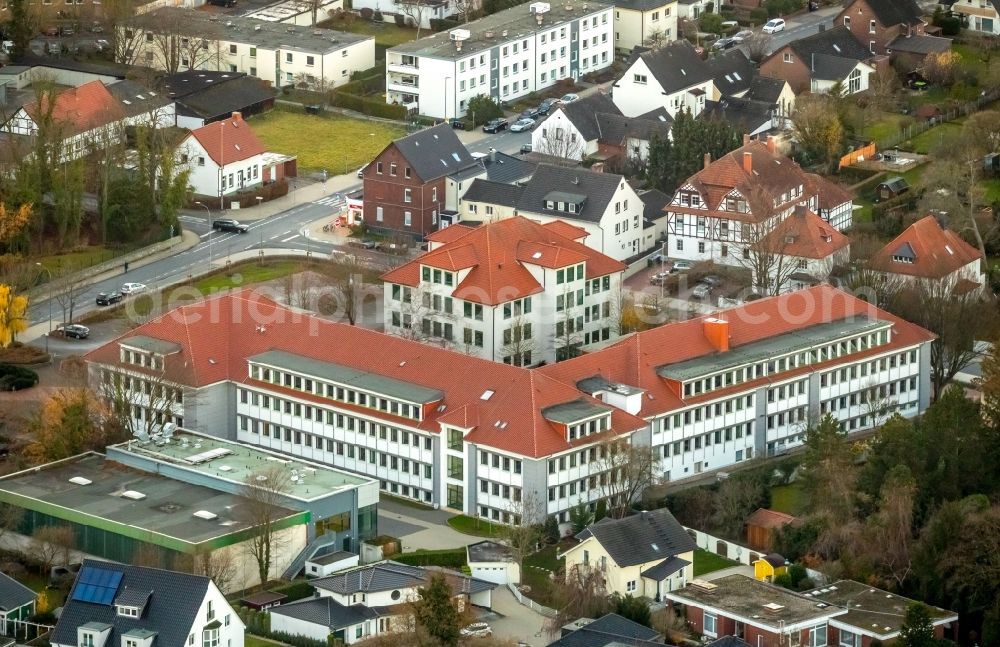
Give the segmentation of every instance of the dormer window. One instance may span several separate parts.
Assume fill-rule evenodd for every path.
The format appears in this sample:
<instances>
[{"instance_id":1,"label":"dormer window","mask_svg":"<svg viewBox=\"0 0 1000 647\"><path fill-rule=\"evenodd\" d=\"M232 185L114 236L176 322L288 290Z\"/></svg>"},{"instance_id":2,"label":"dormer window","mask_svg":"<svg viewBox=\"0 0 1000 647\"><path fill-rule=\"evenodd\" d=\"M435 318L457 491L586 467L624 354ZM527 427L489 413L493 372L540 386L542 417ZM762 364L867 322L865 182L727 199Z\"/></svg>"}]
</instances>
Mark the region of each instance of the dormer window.
<instances>
[{"instance_id":1,"label":"dormer window","mask_svg":"<svg viewBox=\"0 0 1000 647\"><path fill-rule=\"evenodd\" d=\"M912 257L894 255L891 259L895 262L910 264L913 264L914 261Z\"/></svg>"},{"instance_id":2,"label":"dormer window","mask_svg":"<svg viewBox=\"0 0 1000 647\"><path fill-rule=\"evenodd\" d=\"M83 632L80 636L80 643L79 647L95 647L95 635L90 632Z\"/></svg>"},{"instance_id":3,"label":"dormer window","mask_svg":"<svg viewBox=\"0 0 1000 647\"><path fill-rule=\"evenodd\" d=\"M126 606L120 605L116 607L118 616L134 618L139 618L139 611L138 607L130 606Z\"/></svg>"}]
</instances>

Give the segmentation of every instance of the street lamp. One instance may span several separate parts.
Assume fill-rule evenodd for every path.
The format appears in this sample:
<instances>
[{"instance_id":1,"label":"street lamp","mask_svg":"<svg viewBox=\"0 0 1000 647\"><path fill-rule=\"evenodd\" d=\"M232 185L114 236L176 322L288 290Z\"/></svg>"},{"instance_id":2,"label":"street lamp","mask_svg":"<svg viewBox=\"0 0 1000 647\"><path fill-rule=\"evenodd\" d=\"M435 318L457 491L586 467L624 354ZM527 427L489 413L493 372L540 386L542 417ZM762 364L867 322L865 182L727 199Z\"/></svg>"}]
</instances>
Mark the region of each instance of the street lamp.
<instances>
[{"instance_id":1,"label":"street lamp","mask_svg":"<svg viewBox=\"0 0 1000 647\"><path fill-rule=\"evenodd\" d=\"M48 324L49 329L48 334L50 335L52 331L52 296L51 292L52 274L50 269L46 266L39 262L34 263L42 269L45 270L48 276L48 281L50 285L47 303L48 301ZM46 337L46 349L48 344L48 337Z\"/></svg>"},{"instance_id":2,"label":"street lamp","mask_svg":"<svg viewBox=\"0 0 1000 647\"><path fill-rule=\"evenodd\" d=\"M209 244L209 264L211 267L212 259L212 233L213 229L212 224L212 219L211 212L208 206L203 203L197 200L194 204L198 205L206 210L209 228L208 236Z\"/></svg>"}]
</instances>

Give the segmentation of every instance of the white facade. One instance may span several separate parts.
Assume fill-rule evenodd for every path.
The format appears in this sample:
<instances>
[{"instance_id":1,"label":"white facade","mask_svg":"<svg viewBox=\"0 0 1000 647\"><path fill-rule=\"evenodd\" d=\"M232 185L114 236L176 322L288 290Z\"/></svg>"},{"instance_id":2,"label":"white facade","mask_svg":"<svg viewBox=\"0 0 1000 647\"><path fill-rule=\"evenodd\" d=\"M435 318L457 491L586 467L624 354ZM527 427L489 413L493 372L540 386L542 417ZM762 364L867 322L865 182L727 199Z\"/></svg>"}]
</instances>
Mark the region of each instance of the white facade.
<instances>
[{"instance_id":1,"label":"white facade","mask_svg":"<svg viewBox=\"0 0 1000 647\"><path fill-rule=\"evenodd\" d=\"M216 196L234 193L248 187L261 184L263 180L267 154L258 154L247 159L229 163L221 167L205 149L201 143L194 136L189 136L178 146L178 163L190 168L189 183L193 193L204 196Z\"/></svg>"},{"instance_id":2,"label":"white facade","mask_svg":"<svg viewBox=\"0 0 1000 647\"><path fill-rule=\"evenodd\" d=\"M993 0L959 0L951 6L951 11L963 15L967 20L967 26L969 30L991 35L1000 35L1000 12Z\"/></svg>"},{"instance_id":3,"label":"white facade","mask_svg":"<svg viewBox=\"0 0 1000 647\"><path fill-rule=\"evenodd\" d=\"M792 291L811 286L817 281L826 281L835 266L847 266L850 260L850 249L849 245L822 259L789 256L782 262L783 267L791 269L791 274L787 271L780 272L784 280L781 287L782 292ZM772 283L777 279L778 272L773 267L770 279ZM803 280L807 276L815 280Z\"/></svg>"},{"instance_id":4,"label":"white facade","mask_svg":"<svg viewBox=\"0 0 1000 647\"><path fill-rule=\"evenodd\" d=\"M855 94L867 91L869 87L870 76L875 73L875 69L871 66L859 60L856 65L846 77L839 82L841 87L846 94ZM833 80L812 78L810 84L811 93L828 93L838 82Z\"/></svg>"},{"instance_id":5,"label":"white facade","mask_svg":"<svg viewBox=\"0 0 1000 647\"><path fill-rule=\"evenodd\" d=\"M541 124L535 127L531 134L533 152L576 160L580 160L598 152L598 143L596 139L587 141L561 107L557 107Z\"/></svg>"},{"instance_id":6,"label":"white facade","mask_svg":"<svg viewBox=\"0 0 1000 647\"><path fill-rule=\"evenodd\" d=\"M305 565L305 572L308 577L324 577L345 569L355 567L359 565L359 555L353 554L345 554L341 556L335 555L339 559L307 559Z\"/></svg>"},{"instance_id":7,"label":"white facade","mask_svg":"<svg viewBox=\"0 0 1000 647\"><path fill-rule=\"evenodd\" d=\"M535 14L532 8L543 3L524 4L465 25L462 29L436 35L389 49L386 63L387 102L402 104L423 115L440 119L465 116L468 100L484 94L505 103L549 87L563 79L579 77L609 67L614 61L613 8L595 2L575 5L569 12L555 4L550 10ZM542 16L542 25L534 24L533 15Z\"/></svg>"},{"instance_id":8,"label":"white facade","mask_svg":"<svg viewBox=\"0 0 1000 647\"><path fill-rule=\"evenodd\" d=\"M643 59L638 57L616 83L612 95L615 104L626 117L634 117L662 107L674 118L680 110L687 110L693 116L697 116L704 110L706 99L713 96L715 92L714 82L711 78L697 82L671 93L665 93L662 87Z\"/></svg>"},{"instance_id":9,"label":"white facade","mask_svg":"<svg viewBox=\"0 0 1000 647\"><path fill-rule=\"evenodd\" d=\"M382 12L384 22L395 24L395 14L402 15L407 24L414 25L419 19L422 29L432 29L432 21L446 18L456 13L456 7L447 1L413 3L394 0L351 0L351 10L358 13L363 9L369 9Z\"/></svg>"},{"instance_id":10,"label":"white facade","mask_svg":"<svg viewBox=\"0 0 1000 647\"><path fill-rule=\"evenodd\" d=\"M647 9L635 9L620 5L615 8L615 48L623 52L630 52L635 46L650 46L654 40L661 45L678 39L678 0L667 0L658 6Z\"/></svg>"},{"instance_id":11,"label":"white facade","mask_svg":"<svg viewBox=\"0 0 1000 647\"><path fill-rule=\"evenodd\" d=\"M471 562L470 560L469 565L472 577L482 580L492 582L500 585L515 584L521 582L520 572L520 568L516 562L512 561L487 562L483 561L479 562Z\"/></svg>"}]
</instances>

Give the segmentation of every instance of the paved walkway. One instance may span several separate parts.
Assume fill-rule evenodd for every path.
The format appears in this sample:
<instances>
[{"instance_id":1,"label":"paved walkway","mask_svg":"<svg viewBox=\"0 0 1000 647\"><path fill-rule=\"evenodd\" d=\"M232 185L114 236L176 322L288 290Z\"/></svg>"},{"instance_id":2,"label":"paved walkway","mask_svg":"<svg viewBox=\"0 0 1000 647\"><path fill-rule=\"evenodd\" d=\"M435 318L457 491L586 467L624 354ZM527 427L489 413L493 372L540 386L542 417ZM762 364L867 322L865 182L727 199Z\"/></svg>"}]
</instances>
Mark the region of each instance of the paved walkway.
<instances>
[{"instance_id":1,"label":"paved walkway","mask_svg":"<svg viewBox=\"0 0 1000 647\"><path fill-rule=\"evenodd\" d=\"M747 565L739 565L718 570L699 576L701 579L709 581L723 578L724 577L737 574L749 577L754 577L754 567Z\"/></svg>"},{"instance_id":2,"label":"paved walkway","mask_svg":"<svg viewBox=\"0 0 1000 647\"><path fill-rule=\"evenodd\" d=\"M520 605L506 586L500 586L492 592L492 613L483 614L482 621L488 622L493 630L494 637L504 640L522 642L533 647L545 646L549 641L545 626L546 618L525 606Z\"/></svg>"},{"instance_id":3,"label":"paved walkway","mask_svg":"<svg viewBox=\"0 0 1000 647\"><path fill-rule=\"evenodd\" d=\"M447 525L446 520L452 514L433 510L425 511L389 501L381 501L379 505L379 533L396 537L401 540L403 553L422 549L433 550L460 548L480 540L480 538L460 533Z\"/></svg>"}]
</instances>

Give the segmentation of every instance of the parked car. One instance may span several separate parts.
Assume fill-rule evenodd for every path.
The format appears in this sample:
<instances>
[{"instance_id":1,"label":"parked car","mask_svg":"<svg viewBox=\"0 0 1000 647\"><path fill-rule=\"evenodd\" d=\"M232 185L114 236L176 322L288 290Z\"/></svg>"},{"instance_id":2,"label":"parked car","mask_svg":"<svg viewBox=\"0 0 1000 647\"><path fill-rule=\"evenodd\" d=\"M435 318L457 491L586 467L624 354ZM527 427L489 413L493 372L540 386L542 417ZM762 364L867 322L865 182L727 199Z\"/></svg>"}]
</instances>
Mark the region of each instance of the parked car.
<instances>
[{"instance_id":1,"label":"parked car","mask_svg":"<svg viewBox=\"0 0 1000 647\"><path fill-rule=\"evenodd\" d=\"M532 152L533 148L532 149L532 144L528 143L524 144L523 143L521 147L520 148L520 154L527 154Z\"/></svg>"},{"instance_id":2,"label":"parked car","mask_svg":"<svg viewBox=\"0 0 1000 647\"><path fill-rule=\"evenodd\" d=\"M46 49L48 54L56 56L62 54L62 48L59 42L53 42L47 42Z\"/></svg>"},{"instance_id":3,"label":"parked car","mask_svg":"<svg viewBox=\"0 0 1000 647\"><path fill-rule=\"evenodd\" d=\"M670 275L670 271L662 271L654 274L650 276L650 284L655 285L659 285L663 283Z\"/></svg>"},{"instance_id":4,"label":"parked car","mask_svg":"<svg viewBox=\"0 0 1000 647\"><path fill-rule=\"evenodd\" d=\"M708 298L711 292L712 287L704 283L700 283L692 290L691 295L694 298L701 300Z\"/></svg>"},{"instance_id":5,"label":"parked car","mask_svg":"<svg viewBox=\"0 0 1000 647\"><path fill-rule=\"evenodd\" d=\"M65 27L61 29L61 35L66 37L75 35L74 34L74 29L71 27Z\"/></svg>"},{"instance_id":6,"label":"parked car","mask_svg":"<svg viewBox=\"0 0 1000 647\"><path fill-rule=\"evenodd\" d=\"M526 109L518 116L518 120L525 119L529 119L536 120L540 115L540 107L534 107Z\"/></svg>"},{"instance_id":7,"label":"parked car","mask_svg":"<svg viewBox=\"0 0 1000 647\"><path fill-rule=\"evenodd\" d=\"M707 275L702 278L700 282L708 285L713 288L721 286L723 282L721 278L715 275Z\"/></svg>"},{"instance_id":8,"label":"parked car","mask_svg":"<svg viewBox=\"0 0 1000 647\"><path fill-rule=\"evenodd\" d=\"M96 297L96 305L101 306L108 306L120 302L124 296L119 292L113 292L109 293L101 292Z\"/></svg>"},{"instance_id":9,"label":"parked car","mask_svg":"<svg viewBox=\"0 0 1000 647\"><path fill-rule=\"evenodd\" d=\"M66 337L78 339L86 339L89 335L90 331L88 327L77 324L68 324L60 326L56 329L56 333L60 334Z\"/></svg>"},{"instance_id":10,"label":"parked car","mask_svg":"<svg viewBox=\"0 0 1000 647\"><path fill-rule=\"evenodd\" d=\"M460 118L450 118L449 122L452 128L460 130L465 130L466 126L465 120Z\"/></svg>"},{"instance_id":11,"label":"parked car","mask_svg":"<svg viewBox=\"0 0 1000 647\"><path fill-rule=\"evenodd\" d=\"M784 30L785 26L785 21L780 18L770 19L763 27L762 30L764 33L771 34L779 32Z\"/></svg>"},{"instance_id":12,"label":"parked car","mask_svg":"<svg viewBox=\"0 0 1000 647\"><path fill-rule=\"evenodd\" d=\"M673 262L673 266L670 271L672 273L676 273L689 270L691 267L691 263L688 261L682 260L678 260Z\"/></svg>"},{"instance_id":13,"label":"parked car","mask_svg":"<svg viewBox=\"0 0 1000 647\"><path fill-rule=\"evenodd\" d=\"M495 133L508 129L508 120L504 118L490 120L490 121L483 125L482 130L487 133Z\"/></svg>"},{"instance_id":14,"label":"parked car","mask_svg":"<svg viewBox=\"0 0 1000 647\"><path fill-rule=\"evenodd\" d=\"M530 131L534 127L536 123L534 119L526 118L518 119L514 124L510 126L510 132L519 132Z\"/></svg>"},{"instance_id":15,"label":"parked car","mask_svg":"<svg viewBox=\"0 0 1000 647\"><path fill-rule=\"evenodd\" d=\"M566 104L574 102L578 100L579 96L574 93L569 93L564 95L560 98L560 102Z\"/></svg>"},{"instance_id":16,"label":"parked car","mask_svg":"<svg viewBox=\"0 0 1000 647\"><path fill-rule=\"evenodd\" d=\"M120 290L121 294L126 295L130 295L140 293L146 290L146 285L139 283L126 283L121 286Z\"/></svg>"},{"instance_id":17,"label":"parked car","mask_svg":"<svg viewBox=\"0 0 1000 647\"><path fill-rule=\"evenodd\" d=\"M469 625L460 630L460 635L463 637L470 637L481 638L490 637L492 634L492 629L486 622L477 622Z\"/></svg>"},{"instance_id":18,"label":"parked car","mask_svg":"<svg viewBox=\"0 0 1000 647\"><path fill-rule=\"evenodd\" d=\"M733 38L725 37L717 39L712 45L711 48L714 51L718 51L732 48L738 44Z\"/></svg>"},{"instance_id":19,"label":"parked car","mask_svg":"<svg viewBox=\"0 0 1000 647\"><path fill-rule=\"evenodd\" d=\"M559 102L559 100L554 98L549 98L544 100L539 104L538 109L540 115L548 115L552 108L556 106Z\"/></svg>"},{"instance_id":20,"label":"parked car","mask_svg":"<svg viewBox=\"0 0 1000 647\"><path fill-rule=\"evenodd\" d=\"M348 242L348 246L356 247L369 250L377 250L381 249L381 244L375 241L369 240L361 240L353 239Z\"/></svg>"},{"instance_id":21,"label":"parked car","mask_svg":"<svg viewBox=\"0 0 1000 647\"><path fill-rule=\"evenodd\" d=\"M226 232L241 233L247 233L249 226L234 219L215 219L212 224L213 229Z\"/></svg>"},{"instance_id":22,"label":"parked car","mask_svg":"<svg viewBox=\"0 0 1000 647\"><path fill-rule=\"evenodd\" d=\"M94 44L95 51L101 52L109 49L110 45L108 40L104 39L97 39Z\"/></svg>"},{"instance_id":23,"label":"parked car","mask_svg":"<svg viewBox=\"0 0 1000 647\"><path fill-rule=\"evenodd\" d=\"M753 30L741 30L730 38L738 44L742 43L748 39L753 35Z\"/></svg>"},{"instance_id":24,"label":"parked car","mask_svg":"<svg viewBox=\"0 0 1000 647\"><path fill-rule=\"evenodd\" d=\"M369 164L366 164L357 170L357 177L360 179L364 177L364 172L366 168L367 168Z\"/></svg>"}]
</instances>

